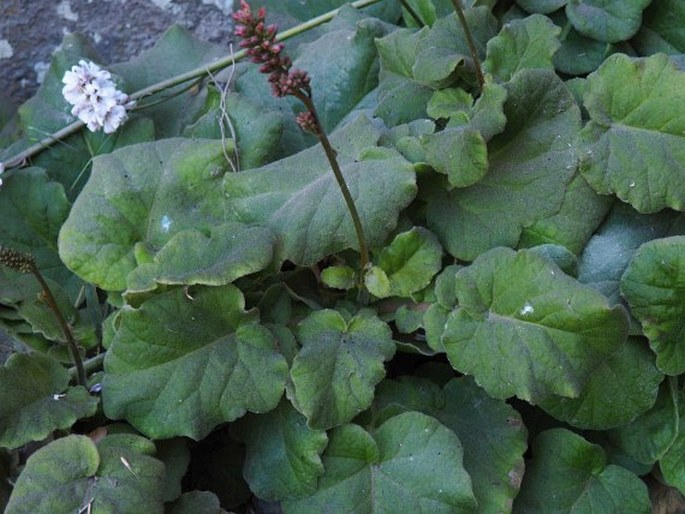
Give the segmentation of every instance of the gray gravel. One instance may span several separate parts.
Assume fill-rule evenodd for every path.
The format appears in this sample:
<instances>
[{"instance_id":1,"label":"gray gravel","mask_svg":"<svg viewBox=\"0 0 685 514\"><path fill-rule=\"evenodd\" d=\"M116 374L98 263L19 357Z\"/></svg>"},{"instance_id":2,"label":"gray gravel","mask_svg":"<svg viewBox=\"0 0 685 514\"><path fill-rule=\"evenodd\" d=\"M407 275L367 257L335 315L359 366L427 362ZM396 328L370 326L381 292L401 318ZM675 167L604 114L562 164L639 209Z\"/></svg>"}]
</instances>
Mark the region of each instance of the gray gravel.
<instances>
[{"instance_id":1,"label":"gray gravel","mask_svg":"<svg viewBox=\"0 0 685 514\"><path fill-rule=\"evenodd\" d=\"M175 22L192 31L199 39L219 43L227 43L232 30L230 16L234 0L0 0L0 91L16 104L20 104L35 92L49 63L51 54L60 44L64 34L77 32L86 36L100 53L104 64L126 60L152 45L165 30Z\"/></svg>"}]
</instances>

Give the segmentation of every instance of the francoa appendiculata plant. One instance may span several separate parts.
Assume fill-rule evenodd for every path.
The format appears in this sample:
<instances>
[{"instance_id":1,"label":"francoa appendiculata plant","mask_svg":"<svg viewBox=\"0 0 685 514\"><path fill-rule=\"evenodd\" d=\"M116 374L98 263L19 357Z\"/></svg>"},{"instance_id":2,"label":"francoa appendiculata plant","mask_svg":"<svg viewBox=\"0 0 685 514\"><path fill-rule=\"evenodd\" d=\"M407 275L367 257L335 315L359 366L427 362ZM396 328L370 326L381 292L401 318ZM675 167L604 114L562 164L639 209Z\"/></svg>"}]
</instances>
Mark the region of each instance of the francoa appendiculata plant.
<instances>
[{"instance_id":1,"label":"francoa appendiculata plant","mask_svg":"<svg viewBox=\"0 0 685 514\"><path fill-rule=\"evenodd\" d=\"M258 498L289 512L650 512L647 483L685 491L682 379L685 368L685 144L685 73L683 67L685 12L678 1L535 0L463 2L463 21L470 30L470 44L452 0L365 1L318 20L317 16L342 4L332 0L310 7L294 0L252 2L294 28L282 31L295 68L307 71L318 124L327 135L362 228L357 231L326 151L294 121L303 104L291 95L275 99L257 66L242 60L245 54L194 40L182 29L172 28L153 49L128 62L105 67L136 104L125 124L112 134L83 131L62 96L62 76L81 60L98 61L83 38L68 36L39 90L0 131L2 173L0 242L4 263L35 262L34 270L0 267L0 322L17 342L0 350L0 502L7 512L217 512L246 509ZM360 259L360 231L369 249L369 266ZM74 342L86 377L79 384Z\"/></svg>"}]
</instances>

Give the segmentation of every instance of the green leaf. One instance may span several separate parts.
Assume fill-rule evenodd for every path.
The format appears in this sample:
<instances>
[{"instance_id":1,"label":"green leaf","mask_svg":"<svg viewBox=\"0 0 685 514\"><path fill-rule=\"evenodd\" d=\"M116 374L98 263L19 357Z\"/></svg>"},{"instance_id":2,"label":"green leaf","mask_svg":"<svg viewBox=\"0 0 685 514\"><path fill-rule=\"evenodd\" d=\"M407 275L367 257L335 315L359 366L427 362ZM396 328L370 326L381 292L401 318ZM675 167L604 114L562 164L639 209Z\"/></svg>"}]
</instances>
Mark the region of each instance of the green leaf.
<instances>
[{"instance_id":1,"label":"green leaf","mask_svg":"<svg viewBox=\"0 0 685 514\"><path fill-rule=\"evenodd\" d=\"M576 30L587 37L600 41L613 43L626 40L632 37L639 29L642 21L642 12L653 0L628 0L621 2L617 2L610 0L568 0L566 7L566 14Z\"/></svg>"},{"instance_id":2,"label":"green leaf","mask_svg":"<svg viewBox=\"0 0 685 514\"><path fill-rule=\"evenodd\" d=\"M456 288L459 305L448 317L442 340L451 363L460 372L474 375L476 382L495 398L506 398L515 395L522 399L536 403L552 395L577 397L594 369L620 347L627 335L628 320L622 307L610 307L604 297L566 275L556 266L534 252L523 250L517 252L504 248L498 248L481 255L472 265L459 271L456 276Z\"/></svg>"},{"instance_id":3,"label":"green leaf","mask_svg":"<svg viewBox=\"0 0 685 514\"><path fill-rule=\"evenodd\" d=\"M264 106L257 104L244 95L236 92L228 92L225 96L225 115L222 111L221 97L223 93L215 88L209 88L204 113L192 124L183 131L184 137L211 139L231 138L235 132L235 143L237 147L237 163L240 170L257 167L267 163L276 152L283 128L283 117L274 111L267 110ZM224 116L228 117L227 121Z\"/></svg>"},{"instance_id":4,"label":"green leaf","mask_svg":"<svg viewBox=\"0 0 685 514\"><path fill-rule=\"evenodd\" d=\"M473 70L473 59L464 32L456 14L451 15L438 19L431 28L420 37L416 49L416 59L412 67L413 76L420 82L430 87L439 88L449 85L456 78L455 73L461 66ZM480 58L484 60L486 42L497 34L497 21L488 8L483 6L463 10Z\"/></svg>"},{"instance_id":5,"label":"green leaf","mask_svg":"<svg viewBox=\"0 0 685 514\"><path fill-rule=\"evenodd\" d=\"M312 313L297 326L297 337L302 346L292 365L291 376L294 388L294 402L297 409L307 417L309 427L316 429L326 429L346 423L370 405L373 399L375 385L386 375L383 363L393 356L395 348L390 327L371 314L359 314L347 321L336 311L326 309Z\"/></svg>"},{"instance_id":6,"label":"green leaf","mask_svg":"<svg viewBox=\"0 0 685 514\"><path fill-rule=\"evenodd\" d=\"M320 478L318 491L308 498L282 502L285 514L294 514L326 511L337 512L354 512L360 514L383 512L443 513L474 511L476 505L468 474L463 470L461 445L456 435L433 418L417 412L407 412L389 419L371 435L359 426L350 424L339 427L331 433L330 442L323 456L325 474Z\"/></svg>"},{"instance_id":7,"label":"green leaf","mask_svg":"<svg viewBox=\"0 0 685 514\"><path fill-rule=\"evenodd\" d=\"M378 96L378 104L374 111L374 115L380 117L389 126L394 126L421 118L426 116L426 105L433 92L431 88L422 84L415 78L412 70L417 58L417 43L429 29L424 29L417 32L412 30L400 28L381 38L376 39L376 45L378 49L380 61Z\"/></svg>"},{"instance_id":8,"label":"green leaf","mask_svg":"<svg viewBox=\"0 0 685 514\"><path fill-rule=\"evenodd\" d=\"M194 38L186 29L176 25L166 31L153 47L126 62L113 65L108 69L124 78L127 86L131 92L143 89L151 85L195 69L206 66L218 59L226 56L228 50L223 46L204 42ZM204 103L206 89L199 96L196 92L182 92L189 84L185 83L160 93L166 100L153 106L146 107L143 113L154 121L157 137L171 137L180 135L185 127L196 118ZM153 101L140 103L155 103L160 97L156 97Z\"/></svg>"},{"instance_id":9,"label":"green leaf","mask_svg":"<svg viewBox=\"0 0 685 514\"><path fill-rule=\"evenodd\" d=\"M175 285L225 285L241 277L261 270L267 267L272 259L272 237L269 230L257 227L251 228L239 223L225 223L211 228L208 236L196 229L189 229L176 233L158 252L151 263L142 263L128 275L126 296L154 290L158 284Z\"/></svg>"},{"instance_id":10,"label":"green leaf","mask_svg":"<svg viewBox=\"0 0 685 514\"><path fill-rule=\"evenodd\" d=\"M36 260L36 265L44 276L64 286L74 278L72 273L64 267L57 252L57 236L60 228L69 213L70 206L61 185L49 180L44 170L32 167L22 169L3 179L2 196L0 203L0 216L3 222L0 226L0 244L11 249L33 255ZM8 283L3 283L1 287L6 287ZM12 274L16 278L19 274Z\"/></svg>"},{"instance_id":11,"label":"green leaf","mask_svg":"<svg viewBox=\"0 0 685 514\"><path fill-rule=\"evenodd\" d=\"M597 194L580 174L576 174L567 185L562 206L557 213L547 218L541 219L531 226L524 228L519 243L519 247L531 247L542 244L556 244L564 246L570 251L577 255L585 248L597 228L606 216L615 199Z\"/></svg>"},{"instance_id":12,"label":"green leaf","mask_svg":"<svg viewBox=\"0 0 685 514\"><path fill-rule=\"evenodd\" d=\"M631 422L613 429L607 432L610 441L635 460L639 462L651 465L663 457L678 436L679 419L677 385L675 379L671 378L662 382L656 402L650 410L644 413Z\"/></svg>"},{"instance_id":13,"label":"green leaf","mask_svg":"<svg viewBox=\"0 0 685 514\"><path fill-rule=\"evenodd\" d=\"M426 211L428 227L435 232L448 252L461 260L472 260L486 250L500 245L515 246L523 228L558 212L563 202L565 190L574 173L577 161L572 143L580 126L580 112L568 90L555 74L546 70L522 70L507 85L508 96L504 105L504 113L508 121L504 132L494 137L488 144L489 173L472 187L432 195Z\"/></svg>"},{"instance_id":14,"label":"green leaf","mask_svg":"<svg viewBox=\"0 0 685 514\"><path fill-rule=\"evenodd\" d=\"M320 457L328 442L327 432L309 429L306 424L306 418L296 411L287 400L283 400L276 409L266 414L246 416L235 424L233 434L246 444L246 458L243 474L250 486L251 491L260 498L269 501L277 501L311 495L317 490L317 478L325 472Z\"/></svg>"},{"instance_id":15,"label":"green leaf","mask_svg":"<svg viewBox=\"0 0 685 514\"><path fill-rule=\"evenodd\" d=\"M644 333L649 338L651 347L657 355L657 365L661 371L672 376L685 373L685 236L675 236L646 242L637 251L621 279L621 292L628 302L635 317L641 322Z\"/></svg>"},{"instance_id":16,"label":"green leaf","mask_svg":"<svg viewBox=\"0 0 685 514\"><path fill-rule=\"evenodd\" d=\"M539 68L553 70L552 57L560 45L558 39L561 29L553 24L551 20L545 16L536 14L521 20L514 20L504 25L498 35L487 42L487 57L483 64L483 70L492 74L501 81L506 82L518 71L528 68Z\"/></svg>"},{"instance_id":17,"label":"green leaf","mask_svg":"<svg viewBox=\"0 0 685 514\"><path fill-rule=\"evenodd\" d=\"M444 118L449 118L461 112L470 110L474 102L473 97L461 88L445 88L434 92L429 101L426 109L427 113L430 117L435 119Z\"/></svg>"},{"instance_id":18,"label":"green leaf","mask_svg":"<svg viewBox=\"0 0 685 514\"><path fill-rule=\"evenodd\" d=\"M421 227L414 227L409 231L398 234L388 246L384 247L378 259L378 266L385 274L389 282L390 293L383 296L398 296L407 297L429 285L434 275L440 271L441 267L442 249L436 237L429 231Z\"/></svg>"},{"instance_id":19,"label":"green leaf","mask_svg":"<svg viewBox=\"0 0 685 514\"><path fill-rule=\"evenodd\" d=\"M14 488L6 514L33 514L41 512L83 512L90 506L91 512L143 512L152 514L164 512L162 496L163 487L164 465L151 456L155 450L153 443L139 436L128 434L108 435L97 446L88 436L70 435L52 442L39 450L30 457Z\"/></svg>"},{"instance_id":20,"label":"green leaf","mask_svg":"<svg viewBox=\"0 0 685 514\"><path fill-rule=\"evenodd\" d=\"M677 0L661 0L652 2L643 13L643 22L639 32L630 42L642 55L649 55L659 52L671 54L680 54L685 52L685 4Z\"/></svg>"},{"instance_id":21,"label":"green leaf","mask_svg":"<svg viewBox=\"0 0 685 514\"><path fill-rule=\"evenodd\" d=\"M577 260L576 256L563 246L552 244L543 244L530 248L530 251L539 255L557 266L566 274L575 278L577 274Z\"/></svg>"},{"instance_id":22,"label":"green leaf","mask_svg":"<svg viewBox=\"0 0 685 514\"><path fill-rule=\"evenodd\" d=\"M386 298L392 296L392 290L390 281L384 270L377 266L371 266L364 275L364 284L367 290L373 295L378 298Z\"/></svg>"},{"instance_id":23,"label":"green leaf","mask_svg":"<svg viewBox=\"0 0 685 514\"><path fill-rule=\"evenodd\" d=\"M252 0L250 4L255 12L258 7L265 7L268 14L267 22L274 23L270 16L273 15L280 28L289 27L309 20L346 4L346 0L317 0L317 2L303 2L299 0ZM396 21L399 17L400 6L393 3L380 2L382 3L367 7L363 12L371 16L376 16L390 22Z\"/></svg>"},{"instance_id":24,"label":"green leaf","mask_svg":"<svg viewBox=\"0 0 685 514\"><path fill-rule=\"evenodd\" d=\"M0 367L0 447L15 449L31 441L40 441L56 430L69 429L78 419L94 415L98 402L97 398L90 396L85 388L80 386L68 387L70 377L68 371L55 360L40 354L26 354L14 353L5 363L4 367Z\"/></svg>"},{"instance_id":25,"label":"green leaf","mask_svg":"<svg viewBox=\"0 0 685 514\"><path fill-rule=\"evenodd\" d=\"M667 207L685 211L685 152L683 142L685 127L685 72L678 70L666 55L659 54L643 59L630 58L619 53L608 58L599 69L588 77L584 103L592 119L580 133L584 149L581 155L581 171L591 186L601 194L614 194L643 213L655 212Z\"/></svg>"},{"instance_id":26,"label":"green leaf","mask_svg":"<svg viewBox=\"0 0 685 514\"><path fill-rule=\"evenodd\" d=\"M583 429L604 430L626 424L645 412L654 405L663 376L655 366L654 355L640 338L630 338L615 353L598 364L589 377L579 396L575 398L552 397L541 400L539 404L546 412L558 419Z\"/></svg>"},{"instance_id":27,"label":"green leaf","mask_svg":"<svg viewBox=\"0 0 685 514\"><path fill-rule=\"evenodd\" d=\"M600 66L607 56L621 48L617 45L600 41L584 36L574 29L563 10L559 10L549 15L550 19L563 30L559 37L561 46L553 56L553 62L557 71L569 75L586 75L594 71Z\"/></svg>"},{"instance_id":28,"label":"green leaf","mask_svg":"<svg viewBox=\"0 0 685 514\"><path fill-rule=\"evenodd\" d=\"M188 139L166 139L124 148L95 158L91 177L75 203L60 232L60 256L68 267L85 280L107 291L123 291L126 287L126 276L139 265L136 253L153 256L176 234L186 229L207 231L225 217L225 204L218 186L221 176L227 167L220 141L196 141Z\"/></svg>"},{"instance_id":29,"label":"green leaf","mask_svg":"<svg viewBox=\"0 0 685 514\"><path fill-rule=\"evenodd\" d=\"M378 419L383 420L407 410L416 410L436 418L458 436L463 446L464 458L464 467L471 477L474 494L478 502L477 512L503 512L510 511L513 499L518 493L524 469L523 455L527 449L525 428L517 411L502 401L491 398L468 377L451 379L442 389L430 381L411 377L401 377L398 381L386 380L379 385L373 408Z\"/></svg>"},{"instance_id":30,"label":"green leaf","mask_svg":"<svg viewBox=\"0 0 685 514\"><path fill-rule=\"evenodd\" d=\"M478 130L461 127L457 128L448 128L438 133L426 136L421 140L426 150L426 160L436 171L447 175L450 190L455 187L463 188L470 186L478 182L488 171L488 153L485 139Z\"/></svg>"},{"instance_id":31,"label":"green leaf","mask_svg":"<svg viewBox=\"0 0 685 514\"><path fill-rule=\"evenodd\" d=\"M295 68L306 70L310 77L313 95L313 101L316 106L318 116L326 131L331 131L378 83L378 55L374 39L384 36L388 31L388 26L379 20L372 18L365 18L349 7L344 7L338 16L346 16L345 10L348 9L359 17L357 24L330 30L316 41L298 46L298 55L293 64Z\"/></svg>"},{"instance_id":32,"label":"green leaf","mask_svg":"<svg viewBox=\"0 0 685 514\"><path fill-rule=\"evenodd\" d=\"M666 482L675 487L683 494L685 494L685 474L683 464L685 453L685 422L683 419L683 395L681 390L679 397L680 416L677 436L666 452L659 460L659 467Z\"/></svg>"},{"instance_id":33,"label":"green leaf","mask_svg":"<svg viewBox=\"0 0 685 514\"><path fill-rule=\"evenodd\" d=\"M618 202L597 232L592 237L583 251L579 263L578 280L598 291L608 298L612 305L627 304L621 294L619 288L619 281L635 252L642 244L654 238L665 237L677 229L677 219L671 210L649 215L641 215L629 206Z\"/></svg>"},{"instance_id":34,"label":"green leaf","mask_svg":"<svg viewBox=\"0 0 685 514\"><path fill-rule=\"evenodd\" d=\"M222 287L200 288L185 293L181 288L150 298L137 309L126 307L119 313L117 330L105 359L105 375L103 383L103 402L106 415L111 419L126 419L143 433L155 438L164 438L183 435L197 439L203 438L218 424L239 418L247 411L266 412L276 407L283 391L287 372L286 361L276 348L276 341L267 329L255 323L255 314L244 311L244 300L239 290L231 285Z\"/></svg>"},{"instance_id":35,"label":"green leaf","mask_svg":"<svg viewBox=\"0 0 685 514\"><path fill-rule=\"evenodd\" d=\"M175 500L182 494L182 482L183 478L186 474L190 460L190 453L185 439L179 438L157 441L156 446L157 450L156 457L164 463L165 467L165 474L163 499L167 502Z\"/></svg>"},{"instance_id":36,"label":"green leaf","mask_svg":"<svg viewBox=\"0 0 685 514\"><path fill-rule=\"evenodd\" d=\"M224 178L224 191L228 204L226 216L236 221L268 227L276 234L277 244L275 260L279 263L286 259L303 266L314 264L328 255L350 248L358 248L358 242L351 218L324 152L319 145L258 169L226 174ZM415 176L412 166L395 150L384 148L370 148L380 137L379 131L363 116L333 134L332 143L338 152L337 158L361 219L367 242L370 246L380 245L396 225L399 212L410 203L416 193Z\"/></svg>"},{"instance_id":37,"label":"green leaf","mask_svg":"<svg viewBox=\"0 0 685 514\"><path fill-rule=\"evenodd\" d=\"M553 12L564 6L567 2L567 0L516 0L517 4L528 12L533 13L548 14Z\"/></svg>"},{"instance_id":38,"label":"green leaf","mask_svg":"<svg viewBox=\"0 0 685 514\"><path fill-rule=\"evenodd\" d=\"M321 273L321 281L328 287L345 290L348 290L354 288L357 282L357 272L352 268L348 266L331 266L324 269Z\"/></svg>"},{"instance_id":39,"label":"green leaf","mask_svg":"<svg viewBox=\"0 0 685 514\"><path fill-rule=\"evenodd\" d=\"M214 493L207 491L193 491L185 493L179 498L171 504L166 507L165 514L227 514L227 512L221 508L219 500Z\"/></svg>"},{"instance_id":40,"label":"green leaf","mask_svg":"<svg viewBox=\"0 0 685 514\"><path fill-rule=\"evenodd\" d=\"M580 436L565 429L552 429L540 433L533 442L533 459L528 463L521 493L515 500L514 512L538 513L555 512L613 512L646 514L650 512L650 503L646 485L636 476L625 469L615 465L607 465L604 452L600 446L589 443Z\"/></svg>"}]
</instances>

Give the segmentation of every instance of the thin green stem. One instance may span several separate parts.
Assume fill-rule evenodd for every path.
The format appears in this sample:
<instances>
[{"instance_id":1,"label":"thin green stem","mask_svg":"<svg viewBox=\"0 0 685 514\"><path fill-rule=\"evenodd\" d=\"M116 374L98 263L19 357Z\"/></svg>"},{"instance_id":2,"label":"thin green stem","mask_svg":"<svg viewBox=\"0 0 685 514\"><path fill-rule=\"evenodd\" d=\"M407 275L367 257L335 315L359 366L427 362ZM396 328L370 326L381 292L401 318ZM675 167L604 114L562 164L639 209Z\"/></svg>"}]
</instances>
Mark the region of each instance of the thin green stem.
<instances>
[{"instance_id":1,"label":"thin green stem","mask_svg":"<svg viewBox=\"0 0 685 514\"><path fill-rule=\"evenodd\" d=\"M76 376L79 384L85 386L86 384L86 375L76 341L71 327L64 317L47 283L38 269L33 263L29 263L29 270L37 279L43 290L44 297L49 307L52 311L59 324L66 339L76 370Z\"/></svg>"},{"instance_id":2,"label":"thin green stem","mask_svg":"<svg viewBox=\"0 0 685 514\"><path fill-rule=\"evenodd\" d=\"M101 370L105 358L106 352L102 352L95 356L83 361L83 367L86 373L90 373ZM78 370L75 366L68 369L70 375L75 378L78 374Z\"/></svg>"},{"instance_id":3,"label":"thin green stem","mask_svg":"<svg viewBox=\"0 0 685 514\"><path fill-rule=\"evenodd\" d=\"M246 56L246 52L242 50L207 65L196 68L187 72L149 86L130 95L132 100L138 100L183 83L225 68L242 59ZM76 121L45 138L23 151L9 158L4 164L6 169L23 165L27 160L49 147L56 142L78 132L85 126L83 122ZM329 21L338 14L340 9L335 9L294 27L279 34L277 40L281 41L295 36ZM359 0L350 4L358 9L377 3L382 0Z\"/></svg>"},{"instance_id":4,"label":"thin green stem","mask_svg":"<svg viewBox=\"0 0 685 514\"><path fill-rule=\"evenodd\" d=\"M400 0L401 3L403 7L409 14L419 27L423 27L427 24L423 21L415 11L408 2L407 0Z\"/></svg>"},{"instance_id":5,"label":"thin green stem","mask_svg":"<svg viewBox=\"0 0 685 514\"><path fill-rule=\"evenodd\" d=\"M485 82L477 49L463 11L461 6L459 0L451 0L465 35L472 57L474 64L477 80L481 94L482 92Z\"/></svg>"},{"instance_id":6,"label":"thin green stem","mask_svg":"<svg viewBox=\"0 0 685 514\"><path fill-rule=\"evenodd\" d=\"M360 280L363 280L363 274L369 262L369 253L367 244L361 221L352 196L343 175L337 159L337 153L332 146L320 121L314 105L310 97L301 92L294 95L301 101L314 118L317 128L317 136L323 148L342 194L348 210L350 212L358 241L360 254Z\"/></svg>"}]
</instances>

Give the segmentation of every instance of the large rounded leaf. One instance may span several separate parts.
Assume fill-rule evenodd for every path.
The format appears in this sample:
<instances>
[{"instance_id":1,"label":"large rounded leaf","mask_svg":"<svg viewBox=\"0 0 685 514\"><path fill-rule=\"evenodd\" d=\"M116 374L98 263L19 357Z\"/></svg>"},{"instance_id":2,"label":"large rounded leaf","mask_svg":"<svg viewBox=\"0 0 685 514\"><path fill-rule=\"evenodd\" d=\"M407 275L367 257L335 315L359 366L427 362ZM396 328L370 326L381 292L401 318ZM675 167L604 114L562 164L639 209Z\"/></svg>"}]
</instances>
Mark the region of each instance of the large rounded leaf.
<instances>
[{"instance_id":1,"label":"large rounded leaf","mask_svg":"<svg viewBox=\"0 0 685 514\"><path fill-rule=\"evenodd\" d=\"M642 19L642 12L653 0L624 0L620 2L613 0L569 0L566 7L566 13L574 28L583 35L599 41L610 42L617 42L627 40L635 34L640 27Z\"/></svg>"},{"instance_id":2,"label":"large rounded leaf","mask_svg":"<svg viewBox=\"0 0 685 514\"><path fill-rule=\"evenodd\" d=\"M67 388L70 377L67 369L56 361L41 354L30 355L17 353L11 356L0 370L0 447L17 448L28 442L42 440L55 430L68 429L80 418L91 416L95 413L98 401L95 397L90 396L85 388L80 386Z\"/></svg>"},{"instance_id":3,"label":"large rounded leaf","mask_svg":"<svg viewBox=\"0 0 685 514\"><path fill-rule=\"evenodd\" d=\"M386 380L380 384L375 398L373 411L377 418L384 420L406 410L416 410L432 416L449 428L458 436L463 446L464 456L464 467L471 477L474 494L478 502L478 513L509 512L520 487L524 468L523 456L527 449L527 432L517 411L503 401L490 397L468 377L453 378L441 389L433 382L413 377L401 377L398 381Z\"/></svg>"},{"instance_id":4,"label":"large rounded leaf","mask_svg":"<svg viewBox=\"0 0 685 514\"><path fill-rule=\"evenodd\" d=\"M543 432L537 436L533 443L533 458L527 468L521 493L515 502L515 512L528 513L569 512L596 512L609 513L614 512L644 514L650 512L650 503L646 485L636 476L622 467L606 464L606 457L601 447L587 442L581 436L564 429L554 429Z\"/></svg>"},{"instance_id":5,"label":"large rounded leaf","mask_svg":"<svg viewBox=\"0 0 685 514\"><path fill-rule=\"evenodd\" d=\"M433 418L417 412L407 412L389 419L371 435L359 426L350 424L338 428L331 433L331 439L323 457L325 473L320 479L317 492L308 498L283 502L285 514L309 514L313 512L353 512L357 514L367 514L393 512L408 512L420 514L467 512L474 510L476 506L469 476L463 469L461 444L455 434Z\"/></svg>"},{"instance_id":6,"label":"large rounded leaf","mask_svg":"<svg viewBox=\"0 0 685 514\"><path fill-rule=\"evenodd\" d=\"M97 446L89 437L73 435L57 440L42 448L30 457L14 488L5 514L67 513L72 512L108 512L162 514L164 510L162 495L163 489L164 464L151 456L156 449L153 443L141 437L127 434L106 436Z\"/></svg>"},{"instance_id":7,"label":"large rounded leaf","mask_svg":"<svg viewBox=\"0 0 685 514\"><path fill-rule=\"evenodd\" d=\"M515 395L528 401L537 402L553 394L577 398L593 370L620 347L627 335L628 320L623 307L610 307L606 298L566 275L556 266L535 252L524 250L517 252L500 247L482 255L470 266L459 271L456 276L456 291L460 306L449 315L443 336L443 343L451 363L458 371L474 375L476 380L492 397L505 398Z\"/></svg>"},{"instance_id":8,"label":"large rounded leaf","mask_svg":"<svg viewBox=\"0 0 685 514\"><path fill-rule=\"evenodd\" d=\"M555 74L548 70L523 70L515 75L507 85L508 96L504 106L504 113L508 121L504 132L494 137L488 144L489 173L476 184L470 187L433 195L427 206L428 227L438 234L447 251L459 259L472 260L481 253L496 246L515 246L523 228L558 212L564 200L565 188L575 172L577 161L573 143L580 125L580 111L567 88Z\"/></svg>"},{"instance_id":9,"label":"large rounded leaf","mask_svg":"<svg viewBox=\"0 0 685 514\"><path fill-rule=\"evenodd\" d=\"M540 406L551 415L574 426L586 429L603 430L628 423L652 407L656 400L660 383L664 377L655 366L654 355L649 349L643 339L629 338L621 348L602 362L594 369L578 398L549 397L541 401Z\"/></svg>"},{"instance_id":10,"label":"large rounded leaf","mask_svg":"<svg viewBox=\"0 0 685 514\"><path fill-rule=\"evenodd\" d=\"M639 248L621 279L621 291L630 305L633 313L642 324L643 330L657 356L657 366L664 372L671 375L679 375L685 371L685 236L675 236L669 238L657 239L644 244Z\"/></svg>"},{"instance_id":11,"label":"large rounded leaf","mask_svg":"<svg viewBox=\"0 0 685 514\"><path fill-rule=\"evenodd\" d=\"M321 310L313 313L298 325L297 336L302 347L292 363L291 376L294 388L294 401L296 408L307 416L309 427L316 429L327 429L347 422L371 405L375 386L385 375L384 362L393 356L395 348L390 327L376 317L367 313L359 314L347 322L341 314L333 310Z\"/></svg>"},{"instance_id":12,"label":"large rounded leaf","mask_svg":"<svg viewBox=\"0 0 685 514\"><path fill-rule=\"evenodd\" d=\"M357 239L352 220L323 149L318 145L292 156L260 168L239 173L227 173L224 178L224 192L228 203L227 216L233 220L268 227L277 235L276 260L287 259L301 265L310 265L331 254L350 248L358 248ZM338 160L360 216L368 245L381 245L396 225L399 212L410 203L416 192L414 168L396 151L386 148L373 148L382 134L364 117L360 117L333 135L332 142L338 152Z\"/></svg>"},{"instance_id":13,"label":"large rounded leaf","mask_svg":"<svg viewBox=\"0 0 685 514\"><path fill-rule=\"evenodd\" d=\"M218 424L238 418L247 411L265 412L276 407L284 389L287 367L286 359L277 351L275 339L267 329L255 323L255 316L244 311L244 300L239 290L232 286L221 287L186 291L178 289L154 297L143 303L139 309L123 308L117 319L118 326L105 360L105 375L103 383L103 399L105 412L110 419L125 418L149 437L162 438L183 435L199 439L205 436Z\"/></svg>"},{"instance_id":14,"label":"large rounded leaf","mask_svg":"<svg viewBox=\"0 0 685 514\"><path fill-rule=\"evenodd\" d=\"M588 78L584 101L591 120L581 132L581 139L585 146L581 156L581 171L592 187L602 194L613 193L643 213L655 212L667 207L685 211L685 72L677 69L667 55L659 54L638 60L619 53L608 58L602 66Z\"/></svg>"},{"instance_id":15,"label":"large rounded leaf","mask_svg":"<svg viewBox=\"0 0 685 514\"><path fill-rule=\"evenodd\" d=\"M228 168L220 141L195 141L188 139L167 139L132 146L95 158L91 177L78 198L60 232L60 255L66 265L85 280L109 291L123 291L126 287L126 276L142 261L147 261L168 242L172 236L185 229L205 230L223 220L225 207L219 187L221 175Z\"/></svg>"}]
</instances>

